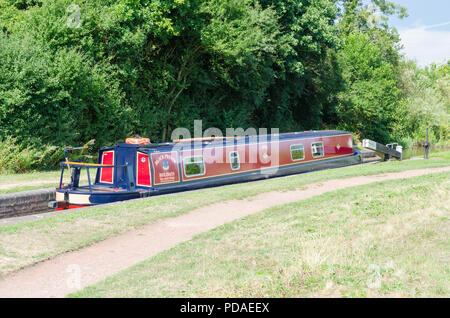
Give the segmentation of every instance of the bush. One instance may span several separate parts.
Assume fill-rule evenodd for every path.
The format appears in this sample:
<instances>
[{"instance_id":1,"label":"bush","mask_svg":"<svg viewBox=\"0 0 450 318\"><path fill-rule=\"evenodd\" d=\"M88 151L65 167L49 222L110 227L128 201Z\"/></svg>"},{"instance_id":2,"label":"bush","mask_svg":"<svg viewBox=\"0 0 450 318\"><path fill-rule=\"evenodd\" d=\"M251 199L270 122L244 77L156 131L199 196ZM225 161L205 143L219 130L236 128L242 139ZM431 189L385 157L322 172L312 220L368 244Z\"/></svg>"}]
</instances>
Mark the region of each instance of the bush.
<instances>
[{"instance_id":1,"label":"bush","mask_svg":"<svg viewBox=\"0 0 450 318\"><path fill-rule=\"evenodd\" d=\"M60 161L64 159L62 147L52 146L43 146L39 148L36 148L32 146L26 146L19 144L15 138L9 137L3 140L0 140L0 173L21 173L33 170L43 170L57 168Z\"/></svg>"},{"instance_id":2,"label":"bush","mask_svg":"<svg viewBox=\"0 0 450 318\"><path fill-rule=\"evenodd\" d=\"M450 138L449 114L450 106L450 76L442 70L447 69L449 64L438 67L432 66L429 68L421 69L412 61L406 61L401 64L400 84L402 92L402 101L396 113L396 120L394 132L394 138L406 140L410 138L417 143L426 140L426 129L429 128L429 139L432 144L447 144Z\"/></svg>"},{"instance_id":3,"label":"bush","mask_svg":"<svg viewBox=\"0 0 450 318\"><path fill-rule=\"evenodd\" d=\"M114 76L113 72L106 69L100 65L91 65L80 53L75 50L62 49L53 54L39 43L29 37L22 38L2 35L0 31L0 102L0 138L16 137L19 142L38 145L51 144L59 146L71 144L81 144L91 139L97 139L102 146L105 142L123 138L126 133L126 116L127 110L121 104L122 96L116 84L111 84L110 78Z\"/></svg>"}]
</instances>

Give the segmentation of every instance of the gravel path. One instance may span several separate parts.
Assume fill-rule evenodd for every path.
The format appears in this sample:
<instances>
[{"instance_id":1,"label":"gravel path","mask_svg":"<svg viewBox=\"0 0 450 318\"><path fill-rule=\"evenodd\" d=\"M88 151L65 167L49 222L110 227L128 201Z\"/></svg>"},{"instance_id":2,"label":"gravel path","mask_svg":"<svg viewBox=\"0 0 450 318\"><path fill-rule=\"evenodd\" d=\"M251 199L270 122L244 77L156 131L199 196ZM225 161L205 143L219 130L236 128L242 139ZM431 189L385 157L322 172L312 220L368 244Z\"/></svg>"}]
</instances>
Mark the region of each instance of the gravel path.
<instances>
[{"instance_id":1,"label":"gravel path","mask_svg":"<svg viewBox=\"0 0 450 318\"><path fill-rule=\"evenodd\" d=\"M92 284L174 246L179 243L189 240L196 235L245 216L274 206L302 200L331 191L381 181L413 177L431 173L450 171L450 167L406 171L395 173L386 173L381 175L361 176L337 180L330 180L308 185L305 189L285 192L279 192L275 191L261 194L245 200L232 200L200 208L183 215L154 222L135 229L130 230L116 236L75 251L64 253L49 260L38 263L6 276L0 279L0 297L63 297L70 293Z\"/></svg>"}]
</instances>

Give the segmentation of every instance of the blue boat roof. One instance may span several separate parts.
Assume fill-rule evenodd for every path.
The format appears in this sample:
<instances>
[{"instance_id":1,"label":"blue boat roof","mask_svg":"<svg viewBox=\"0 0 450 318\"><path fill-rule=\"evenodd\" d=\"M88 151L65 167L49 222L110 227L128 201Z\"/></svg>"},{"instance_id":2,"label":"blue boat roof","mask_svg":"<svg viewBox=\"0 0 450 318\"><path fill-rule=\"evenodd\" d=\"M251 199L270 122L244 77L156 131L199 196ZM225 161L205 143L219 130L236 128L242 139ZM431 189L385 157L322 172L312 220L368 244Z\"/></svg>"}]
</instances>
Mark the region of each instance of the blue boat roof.
<instances>
[{"instance_id":1,"label":"blue boat roof","mask_svg":"<svg viewBox=\"0 0 450 318\"><path fill-rule=\"evenodd\" d=\"M209 140L199 141L189 141L181 142L181 147L179 142L149 143L150 144L136 144L118 143L116 147L125 148L140 148L144 150L152 149L159 150L163 148L167 149L176 146L182 149L185 148L192 148L193 145L198 146L211 145L209 144L219 145L220 143L227 144L233 143L238 141L247 143L256 139L261 140L261 139L269 141L276 136L280 140L303 138L307 138L322 137L338 135L351 134L350 132L338 130L320 130L316 131L310 131L292 132L276 134L256 135L237 136L236 138L230 139ZM115 147L105 147L101 149L109 149Z\"/></svg>"}]
</instances>

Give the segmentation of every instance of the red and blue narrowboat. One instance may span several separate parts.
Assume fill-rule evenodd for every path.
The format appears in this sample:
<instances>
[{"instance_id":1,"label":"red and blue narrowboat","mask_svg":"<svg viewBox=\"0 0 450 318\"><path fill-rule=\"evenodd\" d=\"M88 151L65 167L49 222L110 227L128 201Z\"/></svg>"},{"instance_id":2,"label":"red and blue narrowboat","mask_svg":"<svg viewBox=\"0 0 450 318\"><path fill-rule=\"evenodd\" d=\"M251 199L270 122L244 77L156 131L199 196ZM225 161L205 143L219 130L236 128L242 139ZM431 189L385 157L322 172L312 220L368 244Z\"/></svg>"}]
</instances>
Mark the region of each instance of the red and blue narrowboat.
<instances>
[{"instance_id":1,"label":"red and blue narrowboat","mask_svg":"<svg viewBox=\"0 0 450 318\"><path fill-rule=\"evenodd\" d=\"M113 147L104 147L99 150L98 163L86 163L71 161L66 157L66 161L61 163L61 177L59 186L56 190L56 199L60 208L93 205L138 198L167 193L261 179L358 164L362 162L360 152L353 147L352 134L344 131L331 130L333 131L310 131L269 135L183 139L165 143L152 143L147 139L138 139L130 138L124 143L119 143ZM88 184L80 186L80 175L83 168L87 170ZM63 185L63 175L66 168L71 172L71 182L67 185ZM92 168L97 168L95 176L89 175ZM79 148L67 148L66 150L81 149Z\"/></svg>"}]
</instances>

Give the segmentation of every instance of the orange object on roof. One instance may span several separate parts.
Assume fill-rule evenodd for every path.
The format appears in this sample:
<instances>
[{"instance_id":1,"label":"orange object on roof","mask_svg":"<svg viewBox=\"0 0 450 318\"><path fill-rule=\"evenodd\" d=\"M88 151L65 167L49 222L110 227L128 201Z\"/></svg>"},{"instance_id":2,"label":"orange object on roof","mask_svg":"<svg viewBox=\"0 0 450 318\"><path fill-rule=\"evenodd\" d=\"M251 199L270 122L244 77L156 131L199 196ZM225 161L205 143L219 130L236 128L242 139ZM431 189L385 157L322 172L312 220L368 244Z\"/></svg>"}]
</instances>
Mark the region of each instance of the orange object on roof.
<instances>
[{"instance_id":1,"label":"orange object on roof","mask_svg":"<svg viewBox=\"0 0 450 318\"><path fill-rule=\"evenodd\" d=\"M135 137L133 138L126 138L125 142L128 144L146 144L150 143L150 139L149 138Z\"/></svg>"}]
</instances>

